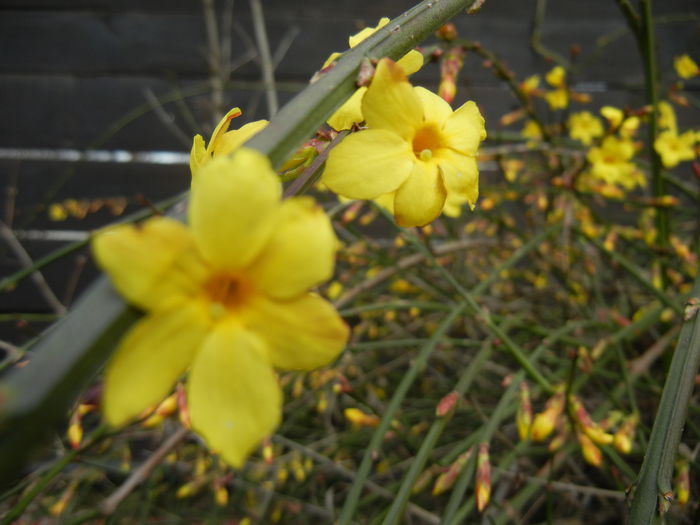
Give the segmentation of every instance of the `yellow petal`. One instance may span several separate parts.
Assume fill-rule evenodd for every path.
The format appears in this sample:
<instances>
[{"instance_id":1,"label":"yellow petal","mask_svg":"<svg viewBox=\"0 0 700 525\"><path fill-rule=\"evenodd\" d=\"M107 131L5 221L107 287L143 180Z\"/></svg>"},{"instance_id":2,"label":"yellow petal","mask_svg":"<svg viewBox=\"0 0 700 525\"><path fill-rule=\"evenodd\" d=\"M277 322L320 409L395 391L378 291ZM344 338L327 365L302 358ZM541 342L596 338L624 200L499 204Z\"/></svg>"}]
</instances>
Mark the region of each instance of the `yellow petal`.
<instances>
[{"instance_id":1,"label":"yellow petal","mask_svg":"<svg viewBox=\"0 0 700 525\"><path fill-rule=\"evenodd\" d=\"M212 134L211 138L207 147L207 153L212 155L220 136L224 134L228 129L232 120L233 119L241 115L242 112L239 108L235 107L228 112L221 120L217 126Z\"/></svg>"},{"instance_id":2,"label":"yellow petal","mask_svg":"<svg viewBox=\"0 0 700 525\"><path fill-rule=\"evenodd\" d=\"M246 311L246 324L249 330L253 331L267 343L271 363L277 368L309 370L328 364L337 357L347 342L349 330L331 304L314 294L305 294L299 298L287 301L275 301L262 296L256 296Z\"/></svg>"},{"instance_id":3,"label":"yellow petal","mask_svg":"<svg viewBox=\"0 0 700 525\"><path fill-rule=\"evenodd\" d=\"M362 113L362 100L367 90L364 86L357 89L351 97L327 120L328 125L338 131L349 129L355 124L358 124L364 120Z\"/></svg>"},{"instance_id":4,"label":"yellow petal","mask_svg":"<svg viewBox=\"0 0 700 525\"><path fill-rule=\"evenodd\" d=\"M161 401L168 393L178 378L190 365L209 329L202 304L190 302L168 311L152 314L139 321L122 340L106 370L103 397L103 409L106 420L113 425L120 425L139 414L145 409Z\"/></svg>"},{"instance_id":5,"label":"yellow petal","mask_svg":"<svg viewBox=\"0 0 700 525\"><path fill-rule=\"evenodd\" d=\"M120 225L103 231L97 234L92 243L92 250L98 265L108 273L115 288L131 303L145 310L167 309L173 304L198 293L201 283L206 278L208 270L197 250L192 234L184 225L173 219L162 217L157 217L146 221L139 226L129 225Z\"/></svg>"},{"instance_id":6,"label":"yellow petal","mask_svg":"<svg viewBox=\"0 0 700 525\"><path fill-rule=\"evenodd\" d=\"M388 131L369 129L348 136L330 152L322 178L323 183L336 193L354 199L372 199L382 194L394 191L406 180L412 168L415 157L410 144L397 135Z\"/></svg>"},{"instance_id":7,"label":"yellow petal","mask_svg":"<svg viewBox=\"0 0 700 525\"><path fill-rule=\"evenodd\" d=\"M446 197L446 191L437 168L433 163L415 162L413 170L407 180L396 192L394 203L395 217L397 224L404 227L419 226L425 225L437 218L443 208Z\"/></svg>"},{"instance_id":8,"label":"yellow petal","mask_svg":"<svg viewBox=\"0 0 700 525\"><path fill-rule=\"evenodd\" d=\"M188 403L193 429L203 437L209 446L231 465L237 468L242 466L246 458L264 437L272 433L280 421L282 397L275 375L269 363L264 343L260 339L233 323L225 323L218 326L205 340L196 358L188 380Z\"/></svg>"},{"instance_id":9,"label":"yellow petal","mask_svg":"<svg viewBox=\"0 0 700 525\"><path fill-rule=\"evenodd\" d=\"M363 29L359 32L352 36L350 36L348 40L350 48L352 48L356 46L379 29L383 28L383 27L389 23L390 19L387 17L382 17L378 23L375 27L368 27Z\"/></svg>"},{"instance_id":10,"label":"yellow petal","mask_svg":"<svg viewBox=\"0 0 700 525\"><path fill-rule=\"evenodd\" d=\"M374 77L362 101L362 110L366 123L369 128L390 130L408 140L414 133L414 130L422 124L423 116L423 110L420 99L407 79L402 69L392 60L385 58L378 63Z\"/></svg>"},{"instance_id":11,"label":"yellow petal","mask_svg":"<svg viewBox=\"0 0 700 525\"><path fill-rule=\"evenodd\" d=\"M486 139L485 122L476 105L473 101L468 101L454 112L447 120L443 129L443 135L449 147L459 152L469 155L475 155L479 146L480 142Z\"/></svg>"},{"instance_id":12,"label":"yellow petal","mask_svg":"<svg viewBox=\"0 0 700 525\"><path fill-rule=\"evenodd\" d=\"M342 53L337 52L333 52L326 60L321 68L324 69L330 65L332 63L342 56Z\"/></svg>"},{"instance_id":13,"label":"yellow petal","mask_svg":"<svg viewBox=\"0 0 700 525\"><path fill-rule=\"evenodd\" d=\"M252 263L247 272L255 283L257 288L261 289L268 295L278 298L291 298L307 291L311 287L330 278L333 272L337 240L329 219L321 207L309 197L286 199L278 211L277 224L272 235L260 254Z\"/></svg>"},{"instance_id":14,"label":"yellow petal","mask_svg":"<svg viewBox=\"0 0 700 525\"><path fill-rule=\"evenodd\" d=\"M450 194L455 193L465 197L467 201L473 207L478 197L478 165L475 157L460 154L448 149L443 149L439 151L437 161L440 168L446 189Z\"/></svg>"},{"instance_id":15,"label":"yellow petal","mask_svg":"<svg viewBox=\"0 0 700 525\"><path fill-rule=\"evenodd\" d=\"M197 134L193 140L193 144L190 155L190 165L191 173L194 182L198 171L209 159L209 155L207 152L204 139L201 135Z\"/></svg>"},{"instance_id":16,"label":"yellow petal","mask_svg":"<svg viewBox=\"0 0 700 525\"><path fill-rule=\"evenodd\" d=\"M200 170L198 184L192 191L189 212L189 218L196 242L205 258L218 269L234 271L246 266L255 258L268 239L275 224L274 216L279 206L281 185L266 156L252 149L240 148L230 156L216 158Z\"/></svg>"},{"instance_id":17,"label":"yellow petal","mask_svg":"<svg viewBox=\"0 0 700 525\"><path fill-rule=\"evenodd\" d=\"M418 51L414 50L410 50L407 54L397 61L397 65L401 67L401 68L407 76L412 74L416 72L421 69L424 63L424 58L422 54Z\"/></svg>"},{"instance_id":18,"label":"yellow petal","mask_svg":"<svg viewBox=\"0 0 700 525\"><path fill-rule=\"evenodd\" d=\"M256 134L267 126L268 120L259 120L247 124L236 130L228 131L220 136L215 146L213 153L214 157L221 155L226 155L232 152L241 146Z\"/></svg>"},{"instance_id":19,"label":"yellow petal","mask_svg":"<svg viewBox=\"0 0 700 525\"><path fill-rule=\"evenodd\" d=\"M424 121L434 123L438 129L442 129L447 120L453 113L449 104L442 98L428 90L422 87L414 87L414 91L420 98L424 113Z\"/></svg>"}]
</instances>

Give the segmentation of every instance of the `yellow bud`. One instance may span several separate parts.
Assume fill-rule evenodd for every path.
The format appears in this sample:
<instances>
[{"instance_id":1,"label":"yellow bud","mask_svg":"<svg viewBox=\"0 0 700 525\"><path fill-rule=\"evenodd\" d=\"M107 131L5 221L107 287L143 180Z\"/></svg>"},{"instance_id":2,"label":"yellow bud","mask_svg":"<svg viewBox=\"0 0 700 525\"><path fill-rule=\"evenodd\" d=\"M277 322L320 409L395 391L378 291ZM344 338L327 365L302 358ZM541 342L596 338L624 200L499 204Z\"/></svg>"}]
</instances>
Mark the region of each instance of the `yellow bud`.
<instances>
[{"instance_id":1,"label":"yellow bud","mask_svg":"<svg viewBox=\"0 0 700 525\"><path fill-rule=\"evenodd\" d=\"M81 424L79 420L70 424L68 428L67 434L68 440L70 445L74 450L79 448L82 440L83 434L83 429Z\"/></svg>"},{"instance_id":2,"label":"yellow bud","mask_svg":"<svg viewBox=\"0 0 700 525\"><path fill-rule=\"evenodd\" d=\"M215 500L217 505L221 507L225 507L228 503L229 495L227 488L223 486L216 488L215 495Z\"/></svg>"},{"instance_id":3,"label":"yellow bud","mask_svg":"<svg viewBox=\"0 0 700 525\"><path fill-rule=\"evenodd\" d=\"M586 462L596 467L600 467L602 463L602 452L586 434L582 432L577 432L577 436L581 447L582 454Z\"/></svg>"}]
</instances>

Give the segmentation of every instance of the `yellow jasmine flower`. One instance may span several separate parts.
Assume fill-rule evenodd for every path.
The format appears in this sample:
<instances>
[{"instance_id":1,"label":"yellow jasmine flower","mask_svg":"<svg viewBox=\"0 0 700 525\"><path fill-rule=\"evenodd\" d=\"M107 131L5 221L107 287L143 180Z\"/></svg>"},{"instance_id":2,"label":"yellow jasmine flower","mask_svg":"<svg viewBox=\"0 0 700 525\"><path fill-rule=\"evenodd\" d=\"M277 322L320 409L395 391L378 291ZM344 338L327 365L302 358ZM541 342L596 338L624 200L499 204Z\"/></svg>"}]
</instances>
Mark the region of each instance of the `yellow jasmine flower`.
<instances>
[{"instance_id":1,"label":"yellow jasmine flower","mask_svg":"<svg viewBox=\"0 0 700 525\"><path fill-rule=\"evenodd\" d=\"M539 126L535 121L531 120L527 120L525 123L521 133L524 137L530 139L527 144L530 147L534 146L536 142L542 139L542 135L541 130Z\"/></svg>"},{"instance_id":2,"label":"yellow jasmine flower","mask_svg":"<svg viewBox=\"0 0 700 525\"><path fill-rule=\"evenodd\" d=\"M519 88L525 96L530 96L538 89L540 81L540 75L532 75L524 80L519 84Z\"/></svg>"},{"instance_id":3,"label":"yellow jasmine flower","mask_svg":"<svg viewBox=\"0 0 700 525\"><path fill-rule=\"evenodd\" d=\"M362 100L367 90L367 86L361 86L355 92L327 121L328 125L338 131L342 130L349 129L355 124L361 123L364 119L362 112ZM410 75L416 72L423 66L424 60L423 55L419 52L415 50L411 50L396 62L403 70L406 75ZM376 27L369 27L365 28L348 39L350 49L354 48L364 40L374 33L388 24L390 20L388 17L382 17ZM326 61L322 67L326 68L343 54L335 52Z\"/></svg>"},{"instance_id":4,"label":"yellow jasmine flower","mask_svg":"<svg viewBox=\"0 0 700 525\"><path fill-rule=\"evenodd\" d=\"M700 74L700 69L698 66L688 54L685 54L674 58L674 67L677 73L681 78L686 79L692 78Z\"/></svg>"},{"instance_id":5,"label":"yellow jasmine flower","mask_svg":"<svg viewBox=\"0 0 700 525\"><path fill-rule=\"evenodd\" d=\"M673 131L669 130L665 130L658 135L654 143L654 148L661 158L664 167L669 168L674 167L683 161L693 160L696 157L694 147L696 139L695 132L691 130L679 135Z\"/></svg>"},{"instance_id":6,"label":"yellow jasmine flower","mask_svg":"<svg viewBox=\"0 0 700 525\"><path fill-rule=\"evenodd\" d=\"M677 124L675 112L671 104L666 101L660 101L658 105L658 122L659 128L668 130L674 134L677 134Z\"/></svg>"},{"instance_id":7,"label":"yellow jasmine flower","mask_svg":"<svg viewBox=\"0 0 700 525\"><path fill-rule=\"evenodd\" d=\"M192 189L189 211L190 228L173 219L158 216L139 225L118 225L96 236L92 247L98 264L109 274L116 289L146 314L121 341L105 373L103 408L106 420L113 425L122 425L165 397L181 375L188 371L187 396L191 425L225 461L238 468L263 437L273 432L281 417L282 394L273 368L309 370L333 361L345 344L349 330L329 303L307 290L332 276L337 241L327 216L309 197L293 198L280 202L281 185L266 156L244 147L228 157L215 158L200 169L198 184Z\"/></svg>"},{"instance_id":8,"label":"yellow jasmine flower","mask_svg":"<svg viewBox=\"0 0 700 525\"><path fill-rule=\"evenodd\" d=\"M619 184L627 189L631 189L638 185L643 186L647 183L642 174L631 161L635 151L635 147L632 141L618 138L614 136L607 136L600 146L591 148L587 155L587 159L591 166L589 173L595 178L609 184Z\"/></svg>"},{"instance_id":9,"label":"yellow jasmine flower","mask_svg":"<svg viewBox=\"0 0 700 525\"><path fill-rule=\"evenodd\" d=\"M571 114L568 120L569 134L571 138L576 139L587 145L591 144L593 139L603 135L604 131L601 121L596 117L587 111Z\"/></svg>"},{"instance_id":10,"label":"yellow jasmine flower","mask_svg":"<svg viewBox=\"0 0 700 525\"><path fill-rule=\"evenodd\" d=\"M190 158L190 166L194 185L196 183L198 171L214 157L227 155L245 143L268 124L268 120L253 121L236 130L228 131L231 121L242 114L241 110L237 107L232 109L224 116L215 129L207 146L202 136L198 134L194 137Z\"/></svg>"},{"instance_id":11,"label":"yellow jasmine flower","mask_svg":"<svg viewBox=\"0 0 700 525\"><path fill-rule=\"evenodd\" d=\"M640 123L640 119L636 116L628 116L626 119L624 112L618 108L611 106L603 106L600 110L601 115L607 119L611 128L614 129L619 129L620 136L627 137L632 137L636 132Z\"/></svg>"},{"instance_id":12,"label":"yellow jasmine flower","mask_svg":"<svg viewBox=\"0 0 700 525\"><path fill-rule=\"evenodd\" d=\"M392 60L385 58L378 63L375 75L362 102L362 109L368 128L348 136L330 152L322 180L333 191L345 197L357 199L372 199L388 193L393 194L393 206L395 219L400 226L421 226L429 223L439 215L443 208L448 194L454 193L465 196L473 208L478 195L478 171L476 155L479 144L486 136L484 121L475 103L470 101L453 112L448 103L424 88L411 86L403 70Z\"/></svg>"},{"instance_id":13,"label":"yellow jasmine flower","mask_svg":"<svg viewBox=\"0 0 700 525\"><path fill-rule=\"evenodd\" d=\"M566 74L564 68L561 66L556 66L545 75L545 79L548 84L555 88L561 88L565 87L565 76Z\"/></svg>"},{"instance_id":14,"label":"yellow jasmine flower","mask_svg":"<svg viewBox=\"0 0 700 525\"><path fill-rule=\"evenodd\" d=\"M545 94L545 98L551 110L564 109L568 106L569 102L569 96L568 91L564 88L546 92Z\"/></svg>"}]
</instances>

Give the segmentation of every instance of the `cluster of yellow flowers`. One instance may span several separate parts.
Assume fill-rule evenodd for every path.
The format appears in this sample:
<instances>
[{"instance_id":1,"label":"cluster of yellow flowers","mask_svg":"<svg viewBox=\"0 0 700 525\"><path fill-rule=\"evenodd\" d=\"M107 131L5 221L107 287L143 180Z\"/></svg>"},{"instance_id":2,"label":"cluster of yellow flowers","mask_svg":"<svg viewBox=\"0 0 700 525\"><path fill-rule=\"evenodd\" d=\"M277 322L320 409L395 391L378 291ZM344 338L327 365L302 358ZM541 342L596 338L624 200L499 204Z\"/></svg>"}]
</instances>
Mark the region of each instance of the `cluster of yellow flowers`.
<instances>
[{"instance_id":1,"label":"cluster of yellow flowers","mask_svg":"<svg viewBox=\"0 0 700 525\"><path fill-rule=\"evenodd\" d=\"M200 135L195 136L190 159L192 182L187 226L172 218L156 217L137 225L115 225L98 234L92 244L95 258L127 301L147 313L122 340L105 372L103 410L107 422L119 426L142 415L165 398L182 375L187 373L186 408L191 426L229 464L240 468L248 454L279 425L283 396L274 369L310 370L334 361L347 342L349 330L332 305L310 290L333 275L337 241L329 218L310 197L294 197L283 200L280 178L264 155L242 145L269 124L263 120L249 123L237 130L228 130L232 120L242 112L234 107L215 128L208 145ZM473 101L455 111L437 95L410 84L405 76L421 67L423 56L413 50L398 62L380 59L369 87L362 87L328 122L334 129L346 129L366 124L331 150L322 180L328 188L347 198L372 199L383 196L400 226L421 226L433 221L448 204L468 202L473 208L478 194L477 148L485 136L484 121ZM378 25L350 38L351 48L388 21L383 18ZM323 67L331 67L335 54Z\"/></svg>"}]
</instances>

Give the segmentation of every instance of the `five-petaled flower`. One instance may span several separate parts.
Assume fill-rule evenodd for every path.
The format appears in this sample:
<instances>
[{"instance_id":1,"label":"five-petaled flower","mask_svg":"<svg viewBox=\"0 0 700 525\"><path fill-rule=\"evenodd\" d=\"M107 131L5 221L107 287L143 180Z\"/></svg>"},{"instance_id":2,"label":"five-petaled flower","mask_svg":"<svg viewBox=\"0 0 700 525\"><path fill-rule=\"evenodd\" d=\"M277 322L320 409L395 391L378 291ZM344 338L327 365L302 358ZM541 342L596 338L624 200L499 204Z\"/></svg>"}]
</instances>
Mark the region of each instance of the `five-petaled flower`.
<instances>
[{"instance_id":1,"label":"five-petaled flower","mask_svg":"<svg viewBox=\"0 0 700 525\"><path fill-rule=\"evenodd\" d=\"M327 215L308 197L280 200L281 186L266 156L243 147L228 157L215 158L200 167L197 184L192 188L188 227L168 217L152 218L139 226L119 225L98 234L92 246L98 263L110 276L116 289L146 314L122 340L106 370L103 405L107 421L117 426L127 422L166 396L180 376L188 371L187 396L192 427L230 464L238 468L263 437L271 433L280 421L282 394L273 368L307 370L330 363L345 346L349 330L330 304L308 290L332 275L337 241Z\"/></svg>"},{"instance_id":2,"label":"five-petaled flower","mask_svg":"<svg viewBox=\"0 0 700 525\"><path fill-rule=\"evenodd\" d=\"M463 197L473 207L478 196L478 171L476 155L480 143L486 136L484 121L475 103L469 101L453 112L448 103L436 95L421 87L414 87L408 82L402 69L392 60L385 58L378 63L375 75L362 101L362 111L368 128L348 136L330 152L322 180L333 191L345 197L357 199L374 199L385 194L392 194L394 216L399 226L421 226L429 223L441 214L448 195L455 194Z\"/></svg>"}]
</instances>

